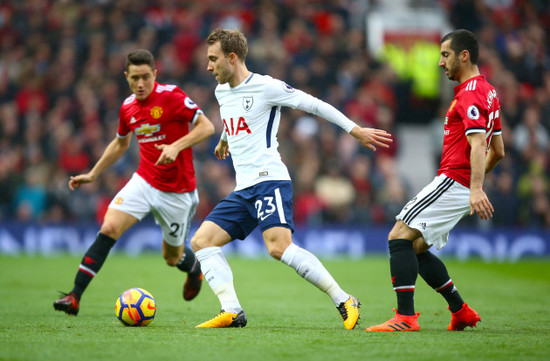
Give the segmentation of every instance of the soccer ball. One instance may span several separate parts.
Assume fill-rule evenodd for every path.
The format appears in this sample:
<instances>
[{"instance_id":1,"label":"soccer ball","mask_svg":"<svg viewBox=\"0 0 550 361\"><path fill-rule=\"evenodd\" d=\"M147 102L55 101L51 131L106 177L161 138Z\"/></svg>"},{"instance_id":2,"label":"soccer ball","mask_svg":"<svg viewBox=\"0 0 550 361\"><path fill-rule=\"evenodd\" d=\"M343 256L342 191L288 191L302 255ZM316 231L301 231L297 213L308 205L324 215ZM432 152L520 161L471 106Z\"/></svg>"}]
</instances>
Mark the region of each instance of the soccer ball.
<instances>
[{"instance_id":1,"label":"soccer ball","mask_svg":"<svg viewBox=\"0 0 550 361\"><path fill-rule=\"evenodd\" d=\"M115 316L126 326L145 326L152 322L156 313L156 305L155 300L149 292L141 288L133 288L125 291L117 298L115 306Z\"/></svg>"}]
</instances>

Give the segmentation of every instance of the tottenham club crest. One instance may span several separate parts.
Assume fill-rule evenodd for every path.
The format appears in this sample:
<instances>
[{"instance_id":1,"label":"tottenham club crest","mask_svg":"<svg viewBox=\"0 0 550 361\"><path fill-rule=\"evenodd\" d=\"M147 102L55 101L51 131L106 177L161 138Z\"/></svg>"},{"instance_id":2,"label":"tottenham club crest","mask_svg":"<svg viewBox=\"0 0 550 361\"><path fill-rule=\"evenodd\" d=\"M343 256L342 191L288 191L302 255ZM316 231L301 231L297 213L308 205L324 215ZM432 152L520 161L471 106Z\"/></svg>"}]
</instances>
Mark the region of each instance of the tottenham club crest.
<instances>
[{"instance_id":1,"label":"tottenham club crest","mask_svg":"<svg viewBox=\"0 0 550 361\"><path fill-rule=\"evenodd\" d=\"M253 97L251 96L244 96L242 100L243 108L247 111L249 111L251 108L253 104Z\"/></svg>"}]
</instances>

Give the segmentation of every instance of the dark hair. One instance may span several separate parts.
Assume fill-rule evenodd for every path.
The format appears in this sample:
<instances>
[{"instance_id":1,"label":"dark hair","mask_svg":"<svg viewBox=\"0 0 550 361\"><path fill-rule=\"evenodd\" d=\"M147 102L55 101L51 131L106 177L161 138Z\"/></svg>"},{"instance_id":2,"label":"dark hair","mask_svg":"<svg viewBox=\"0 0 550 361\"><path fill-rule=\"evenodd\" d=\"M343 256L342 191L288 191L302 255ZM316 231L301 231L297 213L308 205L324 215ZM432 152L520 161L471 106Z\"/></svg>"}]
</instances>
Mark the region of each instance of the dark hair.
<instances>
[{"instance_id":1,"label":"dark hair","mask_svg":"<svg viewBox=\"0 0 550 361\"><path fill-rule=\"evenodd\" d=\"M126 71L128 71L130 65L149 65L153 71L155 68L155 61L154 57L150 51L143 49L139 49L128 54L126 61Z\"/></svg>"},{"instance_id":2,"label":"dark hair","mask_svg":"<svg viewBox=\"0 0 550 361\"><path fill-rule=\"evenodd\" d=\"M442 43L450 39L451 40L450 47L453 50L457 56L461 51L466 50L470 53L470 60L472 64L476 65L478 61L479 53L479 47L477 39L473 33L467 30L463 29L459 29L445 35L441 40L441 44Z\"/></svg>"},{"instance_id":3,"label":"dark hair","mask_svg":"<svg viewBox=\"0 0 550 361\"><path fill-rule=\"evenodd\" d=\"M222 51L226 56L233 52L235 53L240 60L244 62L247 55L248 51L247 41L243 33L236 29L232 30L226 29L216 29L211 33L207 39L207 44L212 45L219 41Z\"/></svg>"}]
</instances>

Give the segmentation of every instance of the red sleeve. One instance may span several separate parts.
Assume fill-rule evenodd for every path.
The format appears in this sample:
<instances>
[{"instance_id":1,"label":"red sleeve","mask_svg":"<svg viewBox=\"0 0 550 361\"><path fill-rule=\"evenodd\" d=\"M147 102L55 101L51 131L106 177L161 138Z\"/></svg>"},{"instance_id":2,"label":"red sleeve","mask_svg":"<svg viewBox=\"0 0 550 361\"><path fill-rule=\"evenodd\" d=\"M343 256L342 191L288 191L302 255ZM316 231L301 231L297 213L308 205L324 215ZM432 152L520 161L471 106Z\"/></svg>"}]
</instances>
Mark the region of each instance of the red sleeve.
<instances>
[{"instance_id":1,"label":"red sleeve","mask_svg":"<svg viewBox=\"0 0 550 361\"><path fill-rule=\"evenodd\" d=\"M501 119L502 114L501 113L500 102L497 98L497 102L495 106L495 107L497 110L496 112L500 113L497 115L499 116L495 116L494 131L495 133L499 134L502 132Z\"/></svg>"},{"instance_id":2,"label":"red sleeve","mask_svg":"<svg viewBox=\"0 0 550 361\"><path fill-rule=\"evenodd\" d=\"M465 135L471 132L485 132L488 120L488 111L485 105L485 99L482 99L480 91L466 91L464 94L457 109L464 124Z\"/></svg>"},{"instance_id":3,"label":"red sleeve","mask_svg":"<svg viewBox=\"0 0 550 361\"><path fill-rule=\"evenodd\" d=\"M120 109L119 114L119 126L117 131L117 135L123 137L125 137L131 130L128 126L128 121L124 111L124 107L123 105Z\"/></svg>"},{"instance_id":4,"label":"red sleeve","mask_svg":"<svg viewBox=\"0 0 550 361\"><path fill-rule=\"evenodd\" d=\"M201 108L189 98L185 92L179 88L176 88L176 91L173 92L173 106L174 114L178 114L179 116L178 118L186 122L192 122L194 119L196 114Z\"/></svg>"}]
</instances>

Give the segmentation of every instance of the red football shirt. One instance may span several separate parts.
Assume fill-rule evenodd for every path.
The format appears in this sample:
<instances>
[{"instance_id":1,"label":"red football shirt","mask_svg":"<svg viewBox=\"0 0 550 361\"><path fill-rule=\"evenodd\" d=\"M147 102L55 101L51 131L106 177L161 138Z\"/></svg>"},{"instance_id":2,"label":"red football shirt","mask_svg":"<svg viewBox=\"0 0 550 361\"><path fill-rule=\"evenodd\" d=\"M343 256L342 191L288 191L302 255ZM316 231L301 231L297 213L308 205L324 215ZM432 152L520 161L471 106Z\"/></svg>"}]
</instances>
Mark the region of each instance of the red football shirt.
<instances>
[{"instance_id":1,"label":"red football shirt","mask_svg":"<svg viewBox=\"0 0 550 361\"><path fill-rule=\"evenodd\" d=\"M155 165L162 151L155 149L155 144L170 144L187 134L189 130L189 123L193 122L201 111L199 106L194 103L181 89L174 85L162 85L155 82L154 88L150 95L143 101L138 101L133 94L125 100L120 108L118 136L123 137L127 136L129 132L133 132L136 136L140 152L140 161L137 173L152 186L160 191L181 193L193 191L196 187L196 183L193 162L192 149L188 148L180 152L175 161L169 164Z\"/></svg>"},{"instance_id":2,"label":"red football shirt","mask_svg":"<svg viewBox=\"0 0 550 361\"><path fill-rule=\"evenodd\" d=\"M494 88L487 82L483 76L479 75L470 79L454 88L455 96L446 114L444 126L444 137L442 158L438 175L444 174L469 188L471 171L470 158L471 148L467 140L466 135L477 132L484 132L488 148L493 135L501 135L500 106L500 101Z\"/></svg>"}]
</instances>

